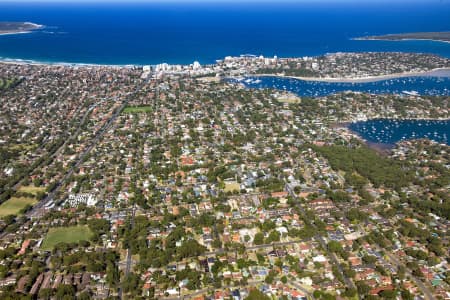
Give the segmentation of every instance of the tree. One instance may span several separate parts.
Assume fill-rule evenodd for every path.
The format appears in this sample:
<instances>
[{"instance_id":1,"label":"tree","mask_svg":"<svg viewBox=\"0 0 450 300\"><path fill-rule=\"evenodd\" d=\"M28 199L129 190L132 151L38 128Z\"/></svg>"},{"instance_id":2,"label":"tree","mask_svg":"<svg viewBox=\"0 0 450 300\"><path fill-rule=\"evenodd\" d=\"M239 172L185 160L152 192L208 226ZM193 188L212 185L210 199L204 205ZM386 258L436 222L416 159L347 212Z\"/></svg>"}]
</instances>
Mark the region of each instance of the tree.
<instances>
[{"instance_id":1,"label":"tree","mask_svg":"<svg viewBox=\"0 0 450 300\"><path fill-rule=\"evenodd\" d=\"M111 287L117 286L119 282L119 273L117 268L115 264L111 262L109 262L107 263L106 274L106 280Z\"/></svg>"},{"instance_id":2,"label":"tree","mask_svg":"<svg viewBox=\"0 0 450 300\"><path fill-rule=\"evenodd\" d=\"M405 277L406 269L403 265L399 265L397 270L397 274L400 280L403 280Z\"/></svg>"},{"instance_id":3,"label":"tree","mask_svg":"<svg viewBox=\"0 0 450 300\"><path fill-rule=\"evenodd\" d=\"M357 289L359 294L362 295L367 295L371 289L364 281L360 281L356 282Z\"/></svg>"},{"instance_id":4,"label":"tree","mask_svg":"<svg viewBox=\"0 0 450 300\"><path fill-rule=\"evenodd\" d=\"M36 178L33 182L33 183L35 187L39 187L41 186L43 182L41 178Z\"/></svg>"},{"instance_id":5,"label":"tree","mask_svg":"<svg viewBox=\"0 0 450 300\"><path fill-rule=\"evenodd\" d=\"M274 280L277 273L274 271L272 270L268 272L270 273L266 276L265 281L268 284L272 284Z\"/></svg>"},{"instance_id":6,"label":"tree","mask_svg":"<svg viewBox=\"0 0 450 300\"><path fill-rule=\"evenodd\" d=\"M39 299L43 299L48 300L46 299L51 299L51 297L53 293L52 289L48 288L42 288L41 290L40 288L39 295Z\"/></svg>"},{"instance_id":7,"label":"tree","mask_svg":"<svg viewBox=\"0 0 450 300\"><path fill-rule=\"evenodd\" d=\"M321 298L321 294L322 294L320 290L314 290L313 295L315 299L319 299Z\"/></svg>"},{"instance_id":8,"label":"tree","mask_svg":"<svg viewBox=\"0 0 450 300\"><path fill-rule=\"evenodd\" d=\"M75 289L72 285L60 284L57 289L55 294L56 298L56 299L61 300L66 298L67 297L72 297L72 299L75 298Z\"/></svg>"},{"instance_id":9,"label":"tree","mask_svg":"<svg viewBox=\"0 0 450 300\"><path fill-rule=\"evenodd\" d=\"M401 296L403 300L413 300L414 298L412 294L407 290L402 290L401 292Z\"/></svg>"},{"instance_id":10,"label":"tree","mask_svg":"<svg viewBox=\"0 0 450 300\"><path fill-rule=\"evenodd\" d=\"M257 289L252 289L249 294L245 299L246 300L272 300L268 296Z\"/></svg>"},{"instance_id":11,"label":"tree","mask_svg":"<svg viewBox=\"0 0 450 300\"><path fill-rule=\"evenodd\" d=\"M258 253L256 254L257 258L259 264L263 264L265 261L265 257L260 253Z\"/></svg>"},{"instance_id":12,"label":"tree","mask_svg":"<svg viewBox=\"0 0 450 300\"><path fill-rule=\"evenodd\" d=\"M7 224L5 225L10 225L14 223L15 221L15 216L13 215L7 215L3 217L3 221Z\"/></svg>"},{"instance_id":13,"label":"tree","mask_svg":"<svg viewBox=\"0 0 450 300\"><path fill-rule=\"evenodd\" d=\"M87 300L92 299L92 295L87 291L83 291L85 292L80 293L77 298L79 300Z\"/></svg>"},{"instance_id":14,"label":"tree","mask_svg":"<svg viewBox=\"0 0 450 300\"><path fill-rule=\"evenodd\" d=\"M215 239L211 244L213 248L220 249L222 246L222 241L219 239Z\"/></svg>"},{"instance_id":15,"label":"tree","mask_svg":"<svg viewBox=\"0 0 450 300\"><path fill-rule=\"evenodd\" d=\"M264 242L264 237L263 233L259 232L255 234L253 242L256 245L262 245Z\"/></svg>"},{"instance_id":16,"label":"tree","mask_svg":"<svg viewBox=\"0 0 450 300\"><path fill-rule=\"evenodd\" d=\"M343 294L342 292L342 295L348 298L352 298L356 296L357 292L356 290L351 288L347 288Z\"/></svg>"},{"instance_id":17,"label":"tree","mask_svg":"<svg viewBox=\"0 0 450 300\"><path fill-rule=\"evenodd\" d=\"M362 259L364 263L368 264L372 264L376 262L377 260L376 256L370 255L364 255Z\"/></svg>"},{"instance_id":18,"label":"tree","mask_svg":"<svg viewBox=\"0 0 450 300\"><path fill-rule=\"evenodd\" d=\"M140 279L139 276L133 273L129 273L125 278L122 285L123 291L123 292L128 293L132 293L132 294L137 291L140 283Z\"/></svg>"},{"instance_id":19,"label":"tree","mask_svg":"<svg viewBox=\"0 0 450 300\"><path fill-rule=\"evenodd\" d=\"M267 239L266 238L266 243L269 244L273 242L279 242L280 240L280 233L278 231L274 230L272 231L271 231Z\"/></svg>"},{"instance_id":20,"label":"tree","mask_svg":"<svg viewBox=\"0 0 450 300\"><path fill-rule=\"evenodd\" d=\"M397 292L394 290L384 290L379 293L379 295L385 299L395 299L397 295Z\"/></svg>"},{"instance_id":21,"label":"tree","mask_svg":"<svg viewBox=\"0 0 450 300\"><path fill-rule=\"evenodd\" d=\"M182 245L176 249L177 253L179 259L183 259L188 257L192 257L201 255L206 251L206 247L202 245L200 245L197 241L193 240L189 240L185 242Z\"/></svg>"}]
</instances>

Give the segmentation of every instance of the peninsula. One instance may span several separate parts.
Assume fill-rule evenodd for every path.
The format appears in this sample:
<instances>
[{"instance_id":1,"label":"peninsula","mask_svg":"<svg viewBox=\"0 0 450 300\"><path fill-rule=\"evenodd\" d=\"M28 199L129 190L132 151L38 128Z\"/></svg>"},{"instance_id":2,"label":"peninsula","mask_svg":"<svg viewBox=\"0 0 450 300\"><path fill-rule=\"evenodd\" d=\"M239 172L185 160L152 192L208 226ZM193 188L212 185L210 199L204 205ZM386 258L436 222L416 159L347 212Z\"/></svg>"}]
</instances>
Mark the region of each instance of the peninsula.
<instances>
[{"instance_id":1,"label":"peninsula","mask_svg":"<svg viewBox=\"0 0 450 300\"><path fill-rule=\"evenodd\" d=\"M43 27L42 25L37 24L29 22L0 22L0 35L8 34L27 33L31 32L33 30L39 29Z\"/></svg>"},{"instance_id":2,"label":"peninsula","mask_svg":"<svg viewBox=\"0 0 450 300\"><path fill-rule=\"evenodd\" d=\"M388 40L392 41L405 40L430 40L450 43L450 30L445 32L421 32L411 33L391 34L375 36L370 36L355 38L355 40Z\"/></svg>"}]
</instances>

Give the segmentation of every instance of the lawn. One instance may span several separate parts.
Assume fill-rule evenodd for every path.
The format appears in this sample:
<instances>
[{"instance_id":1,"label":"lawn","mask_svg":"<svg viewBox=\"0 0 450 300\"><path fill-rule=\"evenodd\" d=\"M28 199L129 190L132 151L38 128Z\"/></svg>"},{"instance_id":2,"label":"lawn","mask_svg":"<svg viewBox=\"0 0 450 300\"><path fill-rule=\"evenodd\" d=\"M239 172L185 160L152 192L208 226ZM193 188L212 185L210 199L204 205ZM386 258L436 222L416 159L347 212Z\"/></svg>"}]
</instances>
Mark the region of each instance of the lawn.
<instances>
[{"instance_id":1,"label":"lawn","mask_svg":"<svg viewBox=\"0 0 450 300\"><path fill-rule=\"evenodd\" d=\"M71 227L64 227L50 228L41 245L41 249L48 250L52 250L54 246L62 242L67 243L73 243L78 242L84 240L88 240L92 237L92 232L88 226L73 226Z\"/></svg>"},{"instance_id":2,"label":"lawn","mask_svg":"<svg viewBox=\"0 0 450 300\"><path fill-rule=\"evenodd\" d=\"M7 215L14 215L18 214L21 209L28 205L33 205L38 202L36 200L32 198L22 197L16 198L18 197L12 197L12 198L8 200L0 205L0 217L3 217Z\"/></svg>"},{"instance_id":3,"label":"lawn","mask_svg":"<svg viewBox=\"0 0 450 300\"><path fill-rule=\"evenodd\" d=\"M151 106L128 106L124 108L123 113L128 113L126 114L133 113L145 113L152 112L152 110Z\"/></svg>"},{"instance_id":4,"label":"lawn","mask_svg":"<svg viewBox=\"0 0 450 300\"><path fill-rule=\"evenodd\" d=\"M227 192L239 191L240 189L240 184L236 182L225 182L225 186L224 191Z\"/></svg>"},{"instance_id":5,"label":"lawn","mask_svg":"<svg viewBox=\"0 0 450 300\"><path fill-rule=\"evenodd\" d=\"M22 192L32 194L36 196L37 193L40 192L45 192L45 187L37 187L30 185L32 186L22 186L19 188L19 192Z\"/></svg>"},{"instance_id":6,"label":"lawn","mask_svg":"<svg viewBox=\"0 0 450 300\"><path fill-rule=\"evenodd\" d=\"M293 97L289 98L278 98L277 101L282 103L295 104L301 103L301 100L298 98Z\"/></svg>"}]
</instances>

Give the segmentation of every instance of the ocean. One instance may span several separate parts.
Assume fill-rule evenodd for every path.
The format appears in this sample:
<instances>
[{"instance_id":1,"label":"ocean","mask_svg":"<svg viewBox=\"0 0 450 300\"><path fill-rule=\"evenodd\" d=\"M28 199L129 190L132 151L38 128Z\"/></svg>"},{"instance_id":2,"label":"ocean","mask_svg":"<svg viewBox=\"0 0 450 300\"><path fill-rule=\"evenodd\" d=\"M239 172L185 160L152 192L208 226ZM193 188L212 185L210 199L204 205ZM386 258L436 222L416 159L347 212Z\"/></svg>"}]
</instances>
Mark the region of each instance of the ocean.
<instances>
[{"instance_id":1,"label":"ocean","mask_svg":"<svg viewBox=\"0 0 450 300\"><path fill-rule=\"evenodd\" d=\"M175 64L186 64L198 61L203 64L210 64L229 55L234 56L245 54L285 57L300 56L313 56L336 52L381 51L424 52L450 57L450 44L430 41L358 41L351 38L369 35L423 31L450 31L450 1L424 0L420 1L403 1L386 4L370 1L328 3L321 1L292 2L244 3L237 2L229 3L212 1L208 3L70 3L0 3L0 21L26 21L46 25L44 29L28 34L8 35L0 36L0 59L18 59L43 62L104 64L121 65L131 64L138 65L156 64L164 62Z\"/></svg>"}]
</instances>

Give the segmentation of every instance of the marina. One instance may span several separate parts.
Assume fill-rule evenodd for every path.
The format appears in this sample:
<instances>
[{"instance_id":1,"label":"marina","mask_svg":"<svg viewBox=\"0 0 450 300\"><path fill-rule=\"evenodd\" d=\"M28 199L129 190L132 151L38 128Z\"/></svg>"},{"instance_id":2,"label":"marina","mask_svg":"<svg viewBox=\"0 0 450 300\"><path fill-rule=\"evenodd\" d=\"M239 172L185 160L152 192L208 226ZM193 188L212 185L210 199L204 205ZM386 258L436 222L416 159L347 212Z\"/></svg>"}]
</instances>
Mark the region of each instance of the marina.
<instances>
[{"instance_id":1,"label":"marina","mask_svg":"<svg viewBox=\"0 0 450 300\"><path fill-rule=\"evenodd\" d=\"M346 82L328 82L304 80L286 77L272 76L252 76L236 78L227 78L229 82L241 84L247 88L270 89L274 89L282 91L291 92L303 97L319 97L346 91L363 92L373 94L390 94L414 96L421 95L430 95L434 96L439 95L446 96L450 96L450 74L447 72L434 76L416 76L396 78L369 82L360 82L356 83Z\"/></svg>"},{"instance_id":2,"label":"marina","mask_svg":"<svg viewBox=\"0 0 450 300\"><path fill-rule=\"evenodd\" d=\"M348 128L369 143L391 146L400 141L425 138L440 143L449 145L450 124L450 120L406 120L384 119L374 119L370 120L354 122L349 124Z\"/></svg>"},{"instance_id":3,"label":"marina","mask_svg":"<svg viewBox=\"0 0 450 300\"><path fill-rule=\"evenodd\" d=\"M342 82L327 82L309 81L292 78L272 76L252 76L227 79L228 81L242 85L247 88L266 89L274 89L286 93L291 93L303 97L321 97L346 91L363 92L373 94L389 94L402 95L406 97L416 97L421 95L450 96L450 76L444 72L441 76L422 76L397 78L371 82L354 83ZM366 119L350 123L347 127L370 144L383 148L388 148L401 141L424 138L449 145L450 120L387 119Z\"/></svg>"}]
</instances>

